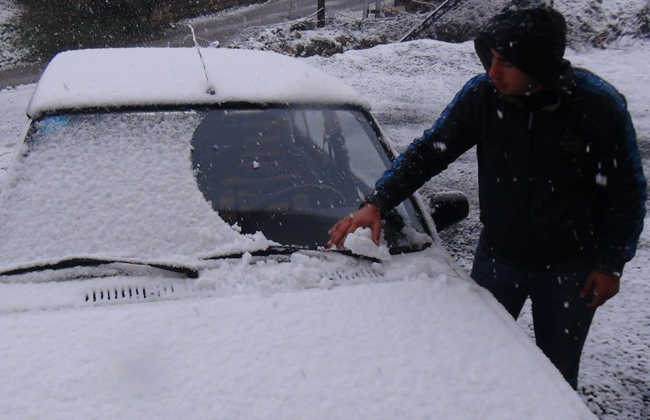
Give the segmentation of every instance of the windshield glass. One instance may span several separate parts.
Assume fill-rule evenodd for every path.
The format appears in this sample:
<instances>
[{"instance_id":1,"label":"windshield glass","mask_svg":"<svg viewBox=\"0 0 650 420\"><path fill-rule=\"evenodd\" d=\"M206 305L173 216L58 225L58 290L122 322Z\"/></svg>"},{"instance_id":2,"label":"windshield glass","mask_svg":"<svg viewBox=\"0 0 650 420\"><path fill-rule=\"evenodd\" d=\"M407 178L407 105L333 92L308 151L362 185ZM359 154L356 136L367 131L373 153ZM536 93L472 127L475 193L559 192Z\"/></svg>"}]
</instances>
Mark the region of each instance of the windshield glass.
<instances>
[{"instance_id":1,"label":"windshield glass","mask_svg":"<svg viewBox=\"0 0 650 420\"><path fill-rule=\"evenodd\" d=\"M368 118L361 111L350 109L311 108L273 108L244 110L221 109L209 111L194 133L192 157L199 189L226 222L239 225L243 233L263 232L267 238L285 244L305 246L325 246L328 239L327 231L339 219L357 209L390 162ZM412 227L420 232L424 230L411 204L407 202L388 217L384 232L390 248L401 248L414 245L413 240L403 228Z\"/></svg>"},{"instance_id":2,"label":"windshield glass","mask_svg":"<svg viewBox=\"0 0 650 420\"><path fill-rule=\"evenodd\" d=\"M31 266L35 262L54 264L70 259L155 261L183 265L189 261L264 250L273 241L282 245L313 247L326 246L328 229L341 217L355 210L390 162L368 120L362 112L343 109L282 109L240 110L134 111L72 114L48 116L32 123L24 146L7 172L0 202L0 269L13 270ZM395 252L421 248L428 238L414 232L424 232L412 206L407 202L388 217L384 231L387 244Z\"/></svg>"}]
</instances>

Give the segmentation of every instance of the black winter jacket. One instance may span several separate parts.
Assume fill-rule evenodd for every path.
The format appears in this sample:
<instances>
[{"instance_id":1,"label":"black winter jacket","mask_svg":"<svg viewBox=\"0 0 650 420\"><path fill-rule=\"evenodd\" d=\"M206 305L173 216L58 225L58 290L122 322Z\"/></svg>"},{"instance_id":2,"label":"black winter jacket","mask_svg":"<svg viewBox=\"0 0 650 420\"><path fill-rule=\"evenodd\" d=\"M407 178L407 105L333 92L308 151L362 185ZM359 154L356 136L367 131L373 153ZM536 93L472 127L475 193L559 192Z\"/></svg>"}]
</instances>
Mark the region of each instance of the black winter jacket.
<instances>
[{"instance_id":1,"label":"black winter jacket","mask_svg":"<svg viewBox=\"0 0 650 420\"><path fill-rule=\"evenodd\" d=\"M365 201L377 204L383 213L397 205L466 151L476 145L479 181L480 217L483 224L481 242L493 256L516 267L537 270L559 267L587 259L593 259L595 269L608 273L620 274L625 263L634 256L645 213L646 187L634 131L624 98L610 85L586 70L576 69L570 95L544 89L523 101L501 95L484 74L469 81L430 129L398 157L377 183L374 191Z\"/></svg>"}]
</instances>

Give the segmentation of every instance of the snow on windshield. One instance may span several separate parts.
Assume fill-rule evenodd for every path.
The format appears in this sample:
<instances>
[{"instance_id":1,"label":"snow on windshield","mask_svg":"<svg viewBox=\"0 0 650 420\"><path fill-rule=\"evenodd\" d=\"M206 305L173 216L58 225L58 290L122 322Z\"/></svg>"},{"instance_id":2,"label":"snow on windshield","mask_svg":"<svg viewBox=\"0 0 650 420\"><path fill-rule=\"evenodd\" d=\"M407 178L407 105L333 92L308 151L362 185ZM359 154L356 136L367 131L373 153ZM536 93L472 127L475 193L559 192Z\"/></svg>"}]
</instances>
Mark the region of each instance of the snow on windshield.
<instances>
[{"instance_id":1,"label":"snow on windshield","mask_svg":"<svg viewBox=\"0 0 650 420\"><path fill-rule=\"evenodd\" d=\"M0 266L8 267L36 261L47 261L67 257L129 258L153 260L184 261L189 258L259 249L267 246L267 241L260 235L245 237L236 232L215 213L197 188L190 161L190 139L201 116L191 113L137 113L133 114L65 116L48 117L36 123L36 133L24 148L20 164L8 173L0 204L2 223L0 227Z\"/></svg>"}]
</instances>

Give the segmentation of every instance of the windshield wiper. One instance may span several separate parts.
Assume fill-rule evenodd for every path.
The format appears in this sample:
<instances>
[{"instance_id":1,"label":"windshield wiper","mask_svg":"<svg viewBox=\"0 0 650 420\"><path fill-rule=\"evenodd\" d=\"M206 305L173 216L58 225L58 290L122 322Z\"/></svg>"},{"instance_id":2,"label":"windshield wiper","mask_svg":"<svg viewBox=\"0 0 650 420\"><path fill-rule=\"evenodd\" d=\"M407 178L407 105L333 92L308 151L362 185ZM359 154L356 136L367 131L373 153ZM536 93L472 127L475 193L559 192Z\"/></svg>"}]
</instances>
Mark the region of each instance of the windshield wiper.
<instances>
[{"instance_id":1,"label":"windshield wiper","mask_svg":"<svg viewBox=\"0 0 650 420\"><path fill-rule=\"evenodd\" d=\"M184 266L161 263L135 261L126 259L122 260L118 259L88 258L90 257L80 258L75 257L55 262L45 262L34 265L7 270L4 271L0 270L0 276L16 275L49 270L57 270L78 267L90 267L108 264L114 264L118 263L142 266L146 266L176 273L183 274L192 279L198 278L199 273L198 269L190 267Z\"/></svg>"},{"instance_id":2,"label":"windshield wiper","mask_svg":"<svg viewBox=\"0 0 650 420\"><path fill-rule=\"evenodd\" d=\"M247 251L234 253L223 255L217 255L203 258L206 260L238 259L243 257L245 254L249 254L255 257L262 257L276 255L289 255L301 251L320 251L320 248L313 247L315 248L293 245L276 245L255 251Z\"/></svg>"},{"instance_id":3,"label":"windshield wiper","mask_svg":"<svg viewBox=\"0 0 650 420\"><path fill-rule=\"evenodd\" d=\"M243 257L247 253L254 257L265 257L277 255L290 255L299 252L309 252L332 253L353 257L359 259L375 262L381 262L380 259L355 253L347 249L339 249L320 246L310 247L294 245L274 245L261 250L208 257L203 259L208 260L238 259ZM432 245L432 243L426 243L415 245L404 245L390 248L390 254L394 255L399 254L405 254L424 250Z\"/></svg>"},{"instance_id":4,"label":"windshield wiper","mask_svg":"<svg viewBox=\"0 0 650 420\"><path fill-rule=\"evenodd\" d=\"M264 257L278 255L290 255L299 252L332 253L344 255L360 259L376 262L380 262L379 259L358 254L346 249L338 249L319 246L315 247L311 247L292 245L275 245L262 250L249 252L247 253L254 257ZM216 256L205 258L207 260L234 259L241 258L245 253L242 252L220 256Z\"/></svg>"}]
</instances>

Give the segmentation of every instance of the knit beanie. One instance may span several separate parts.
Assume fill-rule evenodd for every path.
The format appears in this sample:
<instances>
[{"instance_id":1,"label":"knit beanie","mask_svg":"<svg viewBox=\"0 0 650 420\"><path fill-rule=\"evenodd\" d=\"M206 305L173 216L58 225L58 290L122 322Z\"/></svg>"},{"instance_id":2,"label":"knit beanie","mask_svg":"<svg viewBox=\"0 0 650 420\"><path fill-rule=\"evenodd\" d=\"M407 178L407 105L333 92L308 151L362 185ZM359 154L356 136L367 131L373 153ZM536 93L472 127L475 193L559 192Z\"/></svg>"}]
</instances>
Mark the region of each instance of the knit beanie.
<instances>
[{"instance_id":1,"label":"knit beanie","mask_svg":"<svg viewBox=\"0 0 650 420\"><path fill-rule=\"evenodd\" d=\"M567 27L564 17L550 6L542 2L538 2L532 7L529 2L515 1L492 19L481 29L475 40L475 49L484 67L488 72L491 66L493 49L520 70L547 88L560 91L568 92L572 81L572 70L569 62L563 58L565 52Z\"/></svg>"}]
</instances>

